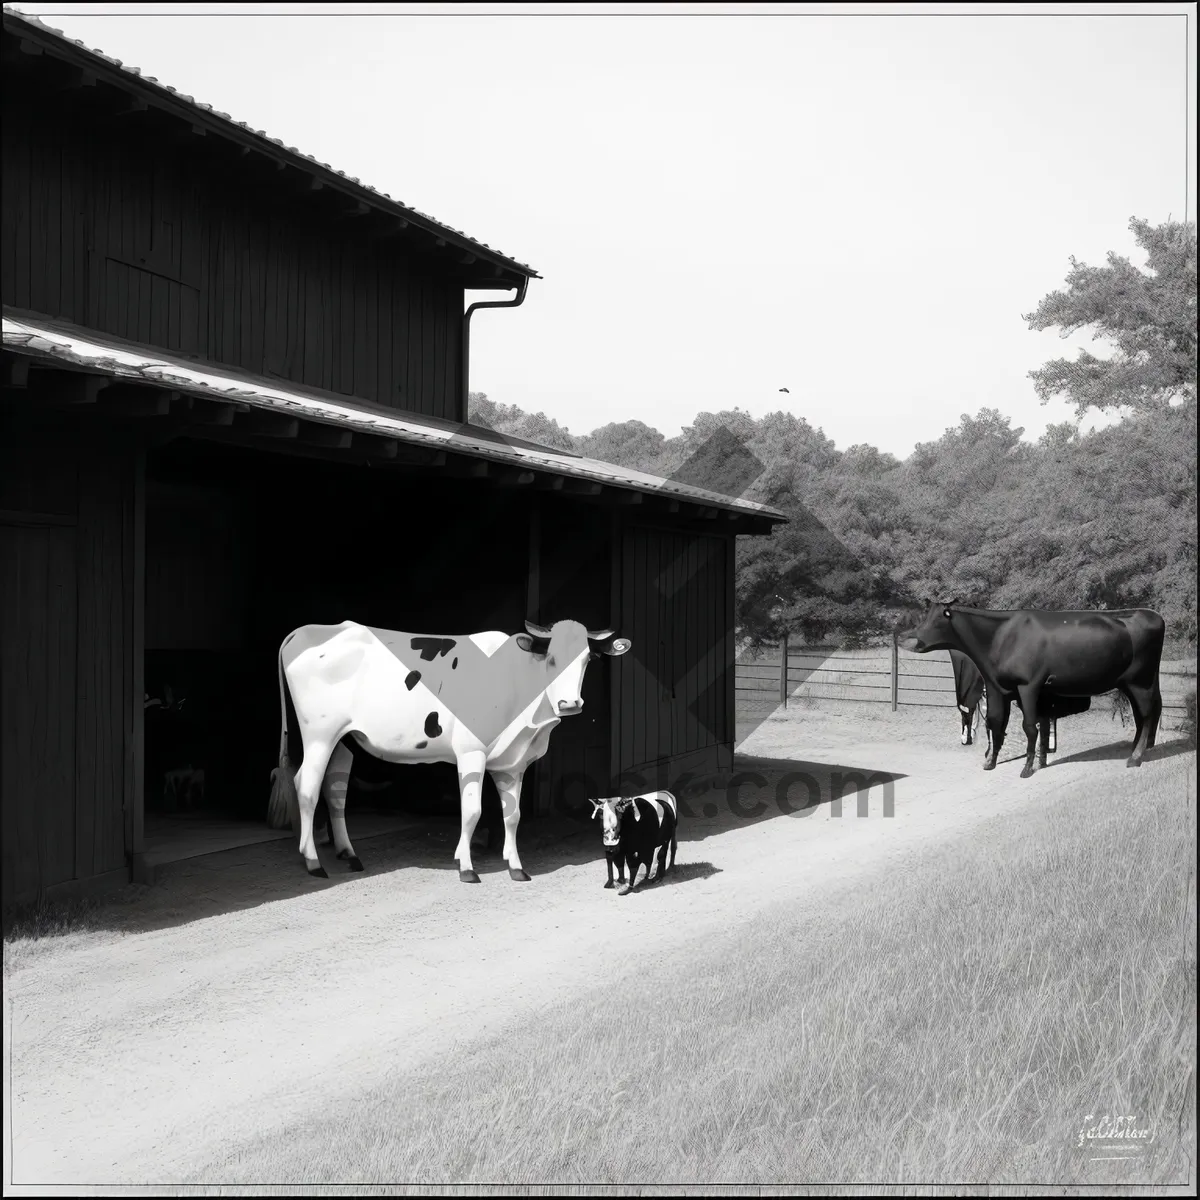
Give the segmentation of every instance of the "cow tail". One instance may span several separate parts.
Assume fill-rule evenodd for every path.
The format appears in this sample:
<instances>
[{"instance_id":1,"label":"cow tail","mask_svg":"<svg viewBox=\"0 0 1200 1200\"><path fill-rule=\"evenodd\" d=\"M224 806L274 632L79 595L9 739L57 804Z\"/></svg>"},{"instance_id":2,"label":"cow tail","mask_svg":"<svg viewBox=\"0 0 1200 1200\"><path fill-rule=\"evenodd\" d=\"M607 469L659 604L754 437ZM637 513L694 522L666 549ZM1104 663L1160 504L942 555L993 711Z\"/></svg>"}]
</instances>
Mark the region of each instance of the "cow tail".
<instances>
[{"instance_id":1,"label":"cow tail","mask_svg":"<svg viewBox=\"0 0 1200 1200\"><path fill-rule=\"evenodd\" d=\"M282 644L277 661L281 710L281 729L278 765L271 773L272 786L268 808L267 821L268 828L281 829L291 828L295 833L299 828L299 817L298 800L295 785L295 772L288 755L287 690L282 661Z\"/></svg>"}]
</instances>

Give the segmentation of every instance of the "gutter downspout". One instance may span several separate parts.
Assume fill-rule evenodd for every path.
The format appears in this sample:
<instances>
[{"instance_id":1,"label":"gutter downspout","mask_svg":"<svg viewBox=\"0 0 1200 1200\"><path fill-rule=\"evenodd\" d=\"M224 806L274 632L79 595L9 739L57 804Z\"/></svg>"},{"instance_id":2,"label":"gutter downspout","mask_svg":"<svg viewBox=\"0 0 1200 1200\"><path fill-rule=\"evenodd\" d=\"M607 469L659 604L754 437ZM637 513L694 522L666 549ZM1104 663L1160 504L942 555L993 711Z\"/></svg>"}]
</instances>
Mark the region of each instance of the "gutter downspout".
<instances>
[{"instance_id":1,"label":"gutter downspout","mask_svg":"<svg viewBox=\"0 0 1200 1200\"><path fill-rule=\"evenodd\" d=\"M463 317L462 336L462 351L461 374L462 378L461 409L461 419L464 423L468 421L469 374L470 348L470 319L475 311L482 308L515 307L520 306L524 301L529 280L524 276L517 285L515 298L503 301L484 301L473 303L466 311Z\"/></svg>"}]
</instances>

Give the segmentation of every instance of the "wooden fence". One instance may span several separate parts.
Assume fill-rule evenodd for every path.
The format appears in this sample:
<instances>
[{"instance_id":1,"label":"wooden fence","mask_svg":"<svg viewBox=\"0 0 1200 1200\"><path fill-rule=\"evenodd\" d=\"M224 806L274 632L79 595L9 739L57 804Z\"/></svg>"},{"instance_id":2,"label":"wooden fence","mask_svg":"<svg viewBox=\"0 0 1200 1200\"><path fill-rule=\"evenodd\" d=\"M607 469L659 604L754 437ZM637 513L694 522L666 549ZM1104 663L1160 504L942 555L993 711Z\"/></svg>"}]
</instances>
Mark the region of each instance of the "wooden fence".
<instances>
[{"instance_id":1,"label":"wooden fence","mask_svg":"<svg viewBox=\"0 0 1200 1200\"><path fill-rule=\"evenodd\" d=\"M825 646L789 646L786 642L736 665L736 693L739 712L786 705L789 699L801 697L890 704L894 710L900 705L951 708L956 706L952 668L948 651L919 654L890 645L849 650ZM1182 718L1187 696L1196 689L1196 662L1176 661L1162 663L1160 674L1165 718Z\"/></svg>"}]
</instances>

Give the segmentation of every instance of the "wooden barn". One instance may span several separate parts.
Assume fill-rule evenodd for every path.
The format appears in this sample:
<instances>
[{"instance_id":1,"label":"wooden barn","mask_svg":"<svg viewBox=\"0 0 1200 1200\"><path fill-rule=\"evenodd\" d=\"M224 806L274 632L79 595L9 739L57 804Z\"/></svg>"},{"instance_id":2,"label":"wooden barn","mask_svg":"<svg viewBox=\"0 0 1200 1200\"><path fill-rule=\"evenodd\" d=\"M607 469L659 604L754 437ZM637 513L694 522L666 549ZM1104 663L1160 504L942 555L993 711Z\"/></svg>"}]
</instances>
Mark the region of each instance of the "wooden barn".
<instances>
[{"instance_id":1,"label":"wooden barn","mask_svg":"<svg viewBox=\"0 0 1200 1200\"><path fill-rule=\"evenodd\" d=\"M735 535L768 532L782 515L747 502L498 435L467 424L469 293L490 290L508 308L522 304L534 270L18 13L3 12L2 222L3 398L0 421L0 771L4 904L146 878L153 829L198 807L251 830L263 827L280 726L276 658L281 639L298 624L346 620L437 635L573 618L633 639L629 655L595 662L585 678L585 711L557 727L547 757L526 777L523 814L582 810L586 794L610 794L633 771L654 787L729 765L735 733L732 613ZM406 793L456 791L453 768L406 767Z\"/></svg>"}]
</instances>

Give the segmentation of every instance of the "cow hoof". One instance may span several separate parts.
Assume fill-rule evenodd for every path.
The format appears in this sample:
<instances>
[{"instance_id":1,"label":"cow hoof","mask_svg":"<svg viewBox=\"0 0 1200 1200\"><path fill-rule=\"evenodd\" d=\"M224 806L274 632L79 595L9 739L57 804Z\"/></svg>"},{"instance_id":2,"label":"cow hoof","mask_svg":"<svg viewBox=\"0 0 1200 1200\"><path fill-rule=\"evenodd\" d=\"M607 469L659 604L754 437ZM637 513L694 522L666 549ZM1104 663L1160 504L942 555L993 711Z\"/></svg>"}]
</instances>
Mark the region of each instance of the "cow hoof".
<instances>
[{"instance_id":1,"label":"cow hoof","mask_svg":"<svg viewBox=\"0 0 1200 1200\"><path fill-rule=\"evenodd\" d=\"M626 886L617 891L619 896L623 896L628 894L632 891L632 887Z\"/></svg>"},{"instance_id":2,"label":"cow hoof","mask_svg":"<svg viewBox=\"0 0 1200 1200\"><path fill-rule=\"evenodd\" d=\"M478 884L480 881L478 874L472 870L466 871L460 870L460 882Z\"/></svg>"},{"instance_id":3,"label":"cow hoof","mask_svg":"<svg viewBox=\"0 0 1200 1200\"><path fill-rule=\"evenodd\" d=\"M328 878L329 876L323 867L318 864L316 867L308 867L307 869L310 876L318 878Z\"/></svg>"},{"instance_id":4,"label":"cow hoof","mask_svg":"<svg viewBox=\"0 0 1200 1200\"><path fill-rule=\"evenodd\" d=\"M1130 758L1126 764L1127 768L1135 767L1139 767L1142 765L1141 761Z\"/></svg>"},{"instance_id":5,"label":"cow hoof","mask_svg":"<svg viewBox=\"0 0 1200 1200\"><path fill-rule=\"evenodd\" d=\"M986 758L982 768L986 771L989 771L995 769L996 764L994 760L986 760Z\"/></svg>"},{"instance_id":6,"label":"cow hoof","mask_svg":"<svg viewBox=\"0 0 1200 1200\"><path fill-rule=\"evenodd\" d=\"M351 856L348 861L350 870L353 872L362 872L364 869L362 862L357 856Z\"/></svg>"},{"instance_id":7,"label":"cow hoof","mask_svg":"<svg viewBox=\"0 0 1200 1200\"><path fill-rule=\"evenodd\" d=\"M521 882L526 882L530 881L530 876L524 870L509 868L510 880Z\"/></svg>"},{"instance_id":8,"label":"cow hoof","mask_svg":"<svg viewBox=\"0 0 1200 1200\"><path fill-rule=\"evenodd\" d=\"M613 889L615 885L613 881L610 880L602 886L606 889Z\"/></svg>"}]
</instances>

